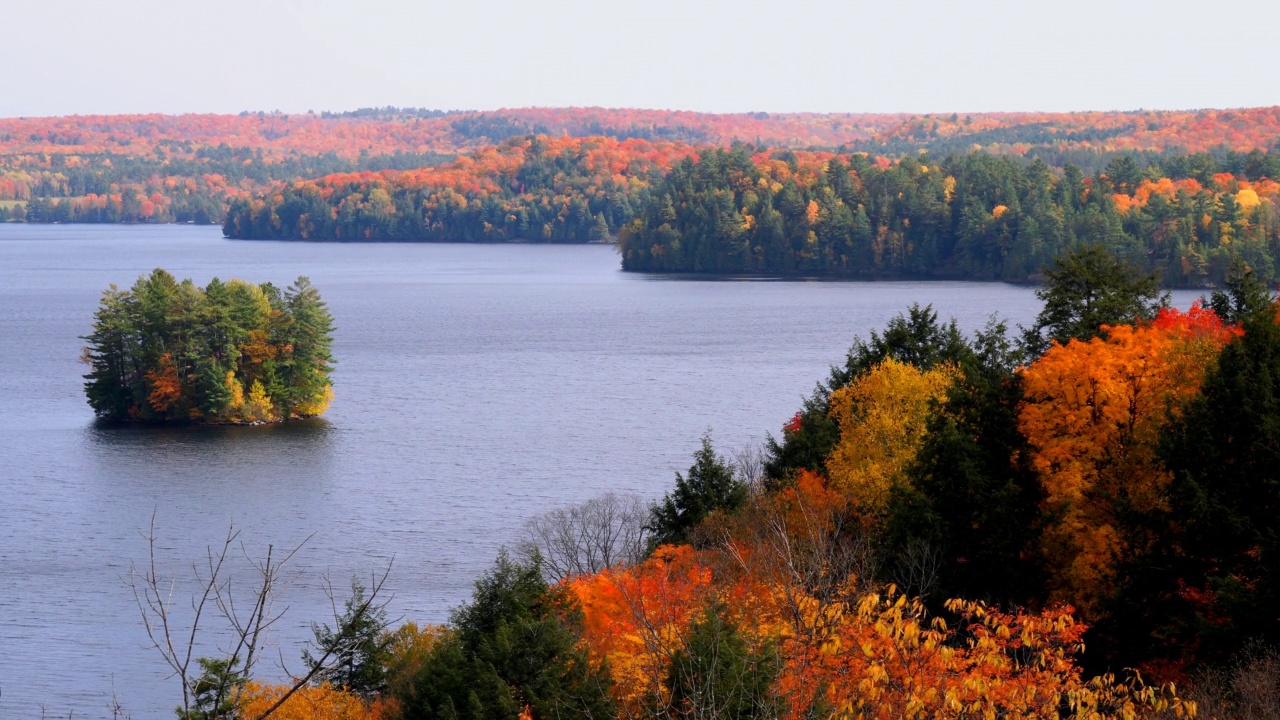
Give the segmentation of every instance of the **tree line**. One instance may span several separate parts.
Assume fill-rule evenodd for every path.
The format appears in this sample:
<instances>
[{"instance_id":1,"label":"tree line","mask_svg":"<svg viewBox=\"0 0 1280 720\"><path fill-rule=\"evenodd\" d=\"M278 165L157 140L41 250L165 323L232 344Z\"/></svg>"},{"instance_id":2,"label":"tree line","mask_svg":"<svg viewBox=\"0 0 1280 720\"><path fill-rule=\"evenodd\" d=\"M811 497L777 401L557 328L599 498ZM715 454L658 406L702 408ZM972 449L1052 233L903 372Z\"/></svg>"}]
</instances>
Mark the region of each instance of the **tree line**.
<instances>
[{"instance_id":1,"label":"tree line","mask_svg":"<svg viewBox=\"0 0 1280 720\"><path fill-rule=\"evenodd\" d=\"M1173 156L1145 165L1133 156L1118 156L1091 178L1069 163L1059 172L1042 162L974 152L935 162L926 155L892 163L867 156L782 152L760 153L747 146L726 150L712 149L675 165L653 190L637 217L618 231L623 269L650 272L964 278L1031 282L1059 254L1082 245L1099 245L1158 274L1163 283L1180 287L1222 283L1235 260L1247 262L1261 278L1276 279L1280 254L1280 187L1272 179L1276 170L1274 157L1260 154L1251 164L1233 163L1241 174L1224 173L1221 162L1209 155Z\"/></svg>"},{"instance_id":2,"label":"tree line","mask_svg":"<svg viewBox=\"0 0 1280 720\"><path fill-rule=\"evenodd\" d=\"M453 241L604 242L611 240L614 229L631 220L648 197L649 184L675 159L692 155L694 150L685 144L606 138L557 138L521 136L440 166L419 171L343 174L289 184L263 198L241 198L230 203L223 233L232 238Z\"/></svg>"},{"instance_id":3,"label":"tree line","mask_svg":"<svg viewBox=\"0 0 1280 720\"><path fill-rule=\"evenodd\" d=\"M39 154L28 156L0 156L0 166L8 169L0 179L0 201L22 201L0 205L0 222L17 221L36 223L174 223L220 224L225 220L228 198L258 192L284 181L343 172L417 168L441 163L451 158L433 153L401 152L385 155L362 154L349 160L332 152L276 158L265 156L262 150L222 145L201 147L177 142L160 145L154 154L136 155L109 152L79 155Z\"/></svg>"},{"instance_id":4,"label":"tree line","mask_svg":"<svg viewBox=\"0 0 1280 720\"><path fill-rule=\"evenodd\" d=\"M535 135L643 140L725 148L739 141L780 149L826 149L894 158L915 157L925 151L937 158L980 149L993 155L1043 160L1056 169L1071 163L1093 176L1118 154L1135 154L1143 163L1178 152L1210 153L1224 163L1224 171L1239 175L1233 156L1271 156L1280 135L1280 108L1116 113L999 113L900 115L742 113L723 115L674 111L592 108L534 108L480 112L386 107L334 113L243 112L238 115L127 115L0 119L0 201L20 201L0 204L0 221L57 222L223 222L227 203L237 197L269 194L278 183L316 179L335 172L405 170L434 164L514 138Z\"/></svg>"},{"instance_id":5,"label":"tree line","mask_svg":"<svg viewBox=\"0 0 1280 720\"><path fill-rule=\"evenodd\" d=\"M859 153L759 150L745 144L726 149L604 138L573 139L520 136L451 163L418 172L340 174L286 185L265 197L233 199L223 233L234 238L378 240L584 242L616 239L625 271L656 272L945 278L1034 281L1058 253L1095 243L1159 275L1170 286L1221 285L1234 261L1246 261L1261 278L1277 278L1280 249L1280 156L1268 152L1114 157L1091 177L1069 162L1060 171L1039 160L972 152L935 161L927 155L892 161Z\"/></svg>"}]
</instances>

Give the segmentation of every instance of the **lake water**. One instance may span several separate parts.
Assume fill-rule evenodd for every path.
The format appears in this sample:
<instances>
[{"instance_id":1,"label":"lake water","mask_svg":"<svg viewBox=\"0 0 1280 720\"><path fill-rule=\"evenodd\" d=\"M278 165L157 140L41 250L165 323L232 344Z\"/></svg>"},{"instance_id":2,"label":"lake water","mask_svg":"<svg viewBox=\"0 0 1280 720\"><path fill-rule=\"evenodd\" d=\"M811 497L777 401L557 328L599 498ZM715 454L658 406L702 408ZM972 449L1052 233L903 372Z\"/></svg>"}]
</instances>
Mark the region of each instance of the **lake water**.
<instances>
[{"instance_id":1,"label":"lake water","mask_svg":"<svg viewBox=\"0 0 1280 720\"><path fill-rule=\"evenodd\" d=\"M227 241L216 228L160 226L0 226L0 718L105 717L112 688L135 720L171 717L180 690L145 637L133 596L121 577L148 555L143 534L155 514L161 570L176 577L175 598L188 597L192 566L235 525L251 557L309 539L290 565L276 608L288 608L271 640L294 670L311 621L332 617L320 582L327 574L339 588L394 561L388 582L393 617L441 623L529 516L611 490L658 498L688 464L707 427L720 451L732 450L777 430L856 337L879 327L913 302L930 303L971 331L996 310L1014 323L1028 323L1039 309L1031 289L991 283L703 281L623 274L611 246L332 244ZM111 283L127 286L156 266L204 284L213 276L285 283L306 274L321 291L335 317L336 401L322 420L274 427L155 429L98 427L83 397L79 354L101 291ZM233 567L237 583L252 579L243 559Z\"/></svg>"}]
</instances>

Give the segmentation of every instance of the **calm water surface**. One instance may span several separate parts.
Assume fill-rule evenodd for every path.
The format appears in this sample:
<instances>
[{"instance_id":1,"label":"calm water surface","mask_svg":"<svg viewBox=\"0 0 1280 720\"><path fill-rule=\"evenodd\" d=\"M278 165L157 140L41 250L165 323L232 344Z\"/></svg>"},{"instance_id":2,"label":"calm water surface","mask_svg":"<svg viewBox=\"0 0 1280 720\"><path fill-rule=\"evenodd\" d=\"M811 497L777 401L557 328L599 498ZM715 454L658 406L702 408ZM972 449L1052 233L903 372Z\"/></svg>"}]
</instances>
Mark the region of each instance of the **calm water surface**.
<instances>
[{"instance_id":1,"label":"calm water surface","mask_svg":"<svg viewBox=\"0 0 1280 720\"><path fill-rule=\"evenodd\" d=\"M1029 288L983 283L724 282L663 279L621 273L612 247L234 242L214 228L4 225L0 235L0 718L105 716L112 687L135 719L171 717L180 692L144 635L132 594L121 578L148 553L142 534L155 513L162 570L177 576L176 597L191 593L190 566L234 524L251 556L309 539L292 564L276 609L289 609L272 639L292 668L313 619L331 618L320 580L327 574L338 586L393 561L391 615L421 622L443 622L528 516L612 490L658 497L689 464L700 434L709 427L720 450L737 448L777 429L850 344L914 302L930 303L971 331L996 310L1014 323L1028 323L1039 308ZM98 427L83 397L79 353L101 291L112 282L125 287L156 266L204 284L213 276L285 283L305 274L319 287L335 318L336 402L322 420L276 427L153 430ZM237 563L234 578L252 579L244 562Z\"/></svg>"}]
</instances>

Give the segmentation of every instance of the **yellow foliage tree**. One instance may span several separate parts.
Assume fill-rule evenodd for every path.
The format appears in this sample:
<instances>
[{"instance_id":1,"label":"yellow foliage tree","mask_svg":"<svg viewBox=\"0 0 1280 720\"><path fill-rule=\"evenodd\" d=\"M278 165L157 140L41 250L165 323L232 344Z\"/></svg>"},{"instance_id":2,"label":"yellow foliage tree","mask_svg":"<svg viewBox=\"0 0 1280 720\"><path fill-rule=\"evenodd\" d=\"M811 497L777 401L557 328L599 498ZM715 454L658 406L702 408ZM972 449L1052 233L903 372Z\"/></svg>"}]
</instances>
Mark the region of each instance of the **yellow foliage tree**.
<instances>
[{"instance_id":1,"label":"yellow foliage tree","mask_svg":"<svg viewBox=\"0 0 1280 720\"><path fill-rule=\"evenodd\" d=\"M921 442L932 405L944 399L948 389L959 375L953 366L941 366L925 372L890 357L857 380L832 394L830 414L840 427L840 440L825 463L832 486L855 501L862 510L874 513L885 508L891 485L896 481L902 481L904 471L915 455Z\"/></svg>"},{"instance_id":2,"label":"yellow foliage tree","mask_svg":"<svg viewBox=\"0 0 1280 720\"><path fill-rule=\"evenodd\" d=\"M407 622L387 634L388 645L387 672L387 696L393 697L409 695L414 681L430 654L437 644L447 637L449 632L446 627L438 625L418 625L412 622Z\"/></svg>"},{"instance_id":3,"label":"yellow foliage tree","mask_svg":"<svg viewBox=\"0 0 1280 720\"><path fill-rule=\"evenodd\" d=\"M268 421L276 418L273 404L260 380L255 380L251 387L248 399L243 408L243 419L249 421Z\"/></svg>"},{"instance_id":4,"label":"yellow foliage tree","mask_svg":"<svg viewBox=\"0 0 1280 720\"><path fill-rule=\"evenodd\" d=\"M1251 188L1244 188L1237 193L1235 199L1238 206L1245 211L1250 211L1259 206L1261 201L1256 191Z\"/></svg>"},{"instance_id":5,"label":"yellow foliage tree","mask_svg":"<svg viewBox=\"0 0 1280 720\"><path fill-rule=\"evenodd\" d=\"M331 385L325 385L323 394L308 401L301 402L296 405L294 409L295 414L301 417L311 417L321 415L328 409L334 398L334 392Z\"/></svg>"},{"instance_id":6,"label":"yellow foliage tree","mask_svg":"<svg viewBox=\"0 0 1280 720\"><path fill-rule=\"evenodd\" d=\"M799 720L816 716L868 720L924 720L978 718L1074 718L1094 720L1135 720L1139 717L1194 717L1195 705L1178 699L1172 687L1145 687L1138 678L1123 683L1108 674L1086 681L1074 659L1082 650L1083 626L1064 608L1035 613L1001 613L982 604L957 600L947 601L946 608L959 622L953 628L940 617L929 618L920 600L904 597L890 588L884 593L853 594L829 601L809 598L801 610L810 631L783 639L784 666L774 690L788 702L787 720Z\"/></svg>"},{"instance_id":7,"label":"yellow foliage tree","mask_svg":"<svg viewBox=\"0 0 1280 720\"><path fill-rule=\"evenodd\" d=\"M234 371L227 371L224 379L224 383L230 394L230 400L228 404L228 408L229 412L238 412L245 402L243 385L236 379Z\"/></svg>"},{"instance_id":8,"label":"yellow foliage tree","mask_svg":"<svg viewBox=\"0 0 1280 720\"><path fill-rule=\"evenodd\" d=\"M224 377L224 384L228 391L230 397L224 415L221 419L236 422L243 420L245 401L244 385L236 378L234 371L228 370Z\"/></svg>"}]
</instances>

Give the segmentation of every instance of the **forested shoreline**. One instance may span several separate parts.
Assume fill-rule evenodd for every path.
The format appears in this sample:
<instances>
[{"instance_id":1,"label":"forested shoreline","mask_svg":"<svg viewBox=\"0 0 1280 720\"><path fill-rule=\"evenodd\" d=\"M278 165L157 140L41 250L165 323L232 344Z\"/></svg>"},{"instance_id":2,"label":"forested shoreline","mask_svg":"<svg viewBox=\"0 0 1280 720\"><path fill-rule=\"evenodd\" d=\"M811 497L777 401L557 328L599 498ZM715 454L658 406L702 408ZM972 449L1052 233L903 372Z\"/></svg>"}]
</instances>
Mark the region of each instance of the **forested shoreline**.
<instances>
[{"instance_id":1,"label":"forested shoreline","mask_svg":"<svg viewBox=\"0 0 1280 720\"><path fill-rule=\"evenodd\" d=\"M119 149L74 155L46 154L33 158L8 158L15 168L0 174L0 222L57 223L160 223L221 224L225 219L228 200L243 195L251 195L289 180L338 172L375 171L424 167L446 161L452 156L429 153L398 153L345 159L333 152L274 159L258 148L194 147L164 145L152 155L136 156L121 153ZM0 171L8 163L0 156Z\"/></svg>"},{"instance_id":2,"label":"forested shoreline","mask_svg":"<svg viewBox=\"0 0 1280 720\"><path fill-rule=\"evenodd\" d=\"M632 220L649 197L650 184L676 161L695 155L695 148L678 143L603 138L551 138L541 136L514 138L443 165L416 171L340 174L286 185L265 197L233 200L228 210L223 234L236 239L380 240L463 242L586 242L611 240L614 229Z\"/></svg>"},{"instance_id":3,"label":"forested shoreline","mask_svg":"<svg viewBox=\"0 0 1280 720\"><path fill-rule=\"evenodd\" d=\"M1208 155L1166 156L1143 166L1134 156L1119 155L1091 178L1070 163L1060 170L1039 162L972 152L936 162L927 156L891 162L866 156L791 152L753 153L750 148L706 151L697 161L681 161L651 193L652 200L618 235L624 270L660 272L826 275L845 277L918 277L1034 281L1055 256L1082 245L1099 245L1157 274L1169 286L1221 285L1233 261L1244 260L1263 278L1276 279L1280 234L1276 157L1260 153L1218 160Z\"/></svg>"},{"instance_id":4,"label":"forested shoreline","mask_svg":"<svg viewBox=\"0 0 1280 720\"><path fill-rule=\"evenodd\" d=\"M598 138L564 139L519 136L491 149L425 171L343 174L287 185L263 198L233 200L223 232L230 238L471 242L598 242L616 238L624 270L642 272L866 278L937 278L1035 282L1055 255L1083 245L1098 244L1157 274L1167 286L1221 286L1232 263L1244 261L1262 278L1277 279L1280 265L1280 160L1263 152L1158 156L1118 155L1090 177L1071 163L1057 169L1040 160L973 152L936 161L926 155L893 161L867 154L759 149L744 144L726 149Z\"/></svg>"}]
</instances>

